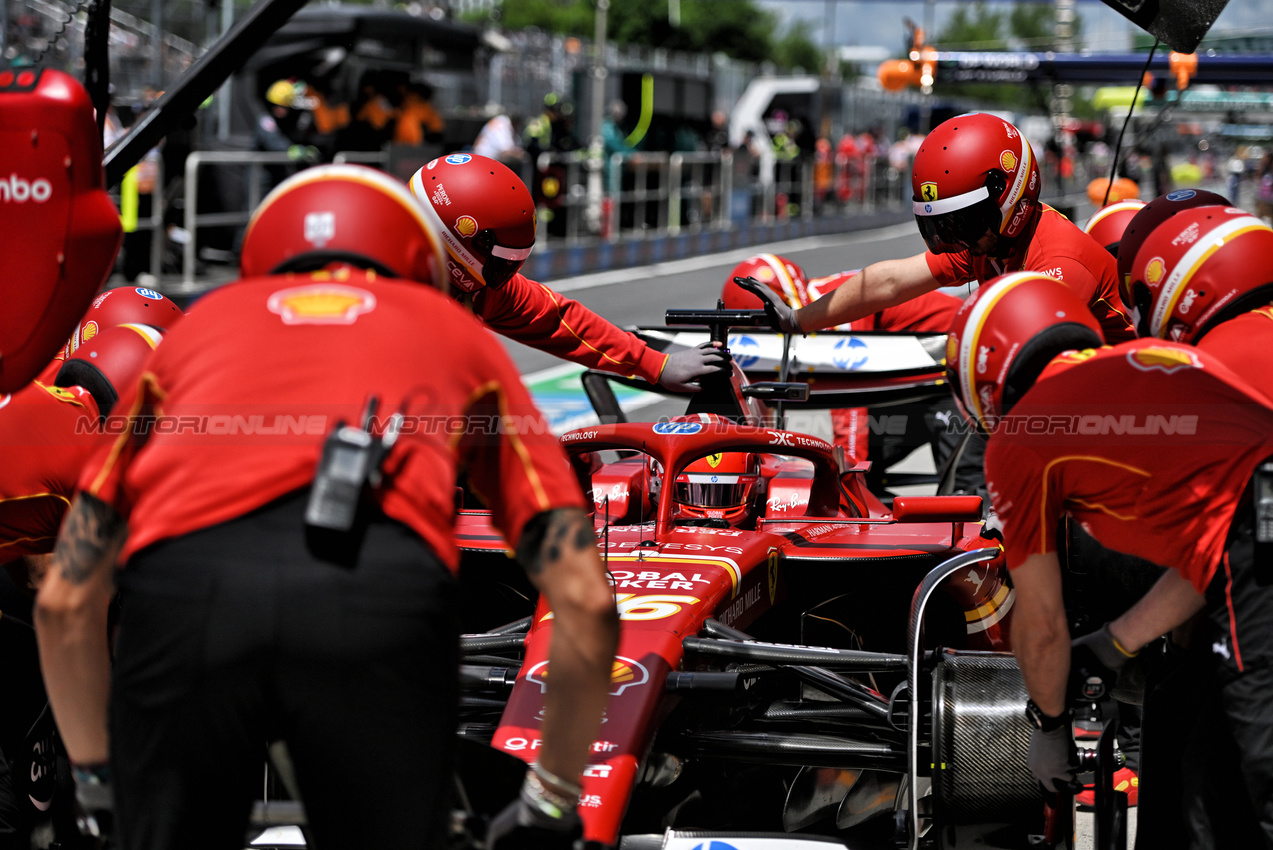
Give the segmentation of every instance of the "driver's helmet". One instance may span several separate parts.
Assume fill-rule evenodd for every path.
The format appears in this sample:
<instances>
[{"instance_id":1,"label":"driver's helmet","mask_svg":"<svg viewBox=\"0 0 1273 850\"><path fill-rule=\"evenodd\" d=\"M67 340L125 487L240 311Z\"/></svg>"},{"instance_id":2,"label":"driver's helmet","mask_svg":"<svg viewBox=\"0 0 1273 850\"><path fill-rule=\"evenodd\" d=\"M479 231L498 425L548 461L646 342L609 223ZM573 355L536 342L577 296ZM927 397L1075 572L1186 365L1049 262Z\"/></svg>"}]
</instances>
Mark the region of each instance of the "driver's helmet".
<instances>
[{"instance_id":1,"label":"driver's helmet","mask_svg":"<svg viewBox=\"0 0 1273 850\"><path fill-rule=\"evenodd\" d=\"M718 452L697 459L684 468L675 480L673 496L673 519L723 520L732 526L742 525L754 516L752 501L761 494L760 485L761 477L759 456L750 452ZM672 418L672 422L698 422L710 427L722 427L731 424L728 419L717 414L703 413Z\"/></svg>"},{"instance_id":2,"label":"driver's helmet","mask_svg":"<svg viewBox=\"0 0 1273 850\"><path fill-rule=\"evenodd\" d=\"M731 525L744 524L752 515L752 498L758 487L760 479L760 467L758 455L748 452L723 452L705 456L688 465L676 479L674 487L674 517L680 519L723 519Z\"/></svg>"},{"instance_id":3,"label":"driver's helmet","mask_svg":"<svg viewBox=\"0 0 1273 850\"><path fill-rule=\"evenodd\" d=\"M913 209L922 238L933 254L967 251L991 230L1001 235L993 254L1004 257L1017 247L1019 240L1031 238L1039 209L1040 173L1030 144L1016 127L995 115L974 112L948 119L926 136L914 159L912 171Z\"/></svg>"}]
</instances>

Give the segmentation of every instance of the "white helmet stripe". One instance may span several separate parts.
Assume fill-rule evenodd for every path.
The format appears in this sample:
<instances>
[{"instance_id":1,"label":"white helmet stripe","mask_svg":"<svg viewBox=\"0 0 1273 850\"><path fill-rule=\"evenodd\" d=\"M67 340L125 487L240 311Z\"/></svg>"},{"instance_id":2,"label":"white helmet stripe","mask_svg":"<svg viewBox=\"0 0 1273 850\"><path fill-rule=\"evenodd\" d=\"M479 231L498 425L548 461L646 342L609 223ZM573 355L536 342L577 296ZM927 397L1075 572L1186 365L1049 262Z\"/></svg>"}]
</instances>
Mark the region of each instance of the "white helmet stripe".
<instances>
[{"instance_id":1,"label":"white helmet stripe","mask_svg":"<svg viewBox=\"0 0 1273 850\"><path fill-rule=\"evenodd\" d=\"M1195 244L1190 247L1165 280L1151 316L1150 334L1161 339L1166 322L1194 274L1206 258L1232 238L1255 229L1268 229L1263 221L1253 216L1245 215L1225 221L1201 236Z\"/></svg>"},{"instance_id":2,"label":"white helmet stripe","mask_svg":"<svg viewBox=\"0 0 1273 850\"><path fill-rule=\"evenodd\" d=\"M972 206L978 202L990 197L988 189L984 186L969 192L944 199L929 201L913 201L913 211L915 215L924 216L932 216L945 214Z\"/></svg>"},{"instance_id":3,"label":"white helmet stripe","mask_svg":"<svg viewBox=\"0 0 1273 850\"><path fill-rule=\"evenodd\" d=\"M1018 131L1018 137L1021 142L1017 172L1011 191L1001 209L1002 216L1000 231L1009 223L1011 213L1022 196L1029 174L1032 169L1032 155L1030 146L1024 135Z\"/></svg>"},{"instance_id":4,"label":"white helmet stripe","mask_svg":"<svg viewBox=\"0 0 1273 850\"><path fill-rule=\"evenodd\" d=\"M1023 281L1041 276L1036 272L1018 272L1000 277L974 306L965 322L960 338L958 374L962 376L961 387L965 408L974 413L983 425L989 429L986 412L982 410L976 386L976 353L982 328L986 315L996 302Z\"/></svg>"}]
</instances>

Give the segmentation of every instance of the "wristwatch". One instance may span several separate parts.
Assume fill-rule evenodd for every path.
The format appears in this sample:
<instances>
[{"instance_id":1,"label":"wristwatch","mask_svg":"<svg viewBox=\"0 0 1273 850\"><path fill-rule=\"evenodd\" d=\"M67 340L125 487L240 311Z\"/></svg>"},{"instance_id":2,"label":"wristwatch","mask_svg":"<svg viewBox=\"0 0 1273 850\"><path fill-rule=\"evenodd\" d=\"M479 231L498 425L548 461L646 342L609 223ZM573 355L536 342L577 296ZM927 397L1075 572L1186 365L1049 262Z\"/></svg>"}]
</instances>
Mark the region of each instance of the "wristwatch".
<instances>
[{"instance_id":1,"label":"wristwatch","mask_svg":"<svg viewBox=\"0 0 1273 850\"><path fill-rule=\"evenodd\" d=\"M1025 716L1036 729L1043 732L1050 732L1067 724L1071 721L1071 711L1067 709L1057 716L1046 715L1033 700L1029 699L1026 704L1025 711Z\"/></svg>"}]
</instances>

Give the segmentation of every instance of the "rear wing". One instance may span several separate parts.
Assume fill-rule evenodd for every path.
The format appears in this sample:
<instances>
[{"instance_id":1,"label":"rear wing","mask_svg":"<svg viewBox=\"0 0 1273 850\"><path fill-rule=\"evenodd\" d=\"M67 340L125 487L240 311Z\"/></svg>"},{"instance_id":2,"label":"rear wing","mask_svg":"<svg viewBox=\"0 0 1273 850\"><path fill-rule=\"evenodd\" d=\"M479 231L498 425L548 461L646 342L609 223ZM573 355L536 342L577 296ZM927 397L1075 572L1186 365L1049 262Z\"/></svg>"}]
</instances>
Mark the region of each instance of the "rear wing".
<instances>
[{"instance_id":1,"label":"rear wing","mask_svg":"<svg viewBox=\"0 0 1273 850\"><path fill-rule=\"evenodd\" d=\"M784 401L788 409L821 409L855 407L875 407L933 401L949 396L950 388L945 376L946 334L875 331L827 331L791 338L787 381L806 383L809 387L808 399ZM780 381L785 334L764 328L730 329L725 340L735 362L751 382ZM639 327L633 332L654 349L669 353L696 346L712 339L710 332L668 327ZM606 379L649 390L649 383L605 374ZM584 377L585 389L598 407L589 384L597 380Z\"/></svg>"}]
</instances>

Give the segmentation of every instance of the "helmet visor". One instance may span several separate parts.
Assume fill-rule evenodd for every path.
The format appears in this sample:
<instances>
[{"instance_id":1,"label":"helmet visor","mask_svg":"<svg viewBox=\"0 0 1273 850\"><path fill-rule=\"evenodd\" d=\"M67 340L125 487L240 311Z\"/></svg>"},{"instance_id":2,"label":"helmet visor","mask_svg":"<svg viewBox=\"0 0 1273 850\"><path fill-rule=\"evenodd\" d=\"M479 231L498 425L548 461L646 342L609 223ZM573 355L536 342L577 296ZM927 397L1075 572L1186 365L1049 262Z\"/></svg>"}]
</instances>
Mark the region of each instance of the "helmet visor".
<instances>
[{"instance_id":1,"label":"helmet visor","mask_svg":"<svg viewBox=\"0 0 1273 850\"><path fill-rule=\"evenodd\" d=\"M533 249L533 245L525 248L510 248L495 243L493 231L483 230L474 240L475 247L489 254L482 267L482 276L486 286L492 288L499 288L508 282L521 268Z\"/></svg>"},{"instance_id":2,"label":"helmet visor","mask_svg":"<svg viewBox=\"0 0 1273 850\"><path fill-rule=\"evenodd\" d=\"M684 475L679 477L675 485L674 497L676 502L693 507L706 508L725 508L741 506L746 503L752 481L750 477L731 475Z\"/></svg>"},{"instance_id":3,"label":"helmet visor","mask_svg":"<svg viewBox=\"0 0 1273 850\"><path fill-rule=\"evenodd\" d=\"M989 231L998 232L1003 217L989 188L983 187L958 196L934 200L913 199L913 209L921 235L930 251L936 254L965 251L972 247Z\"/></svg>"}]
</instances>

